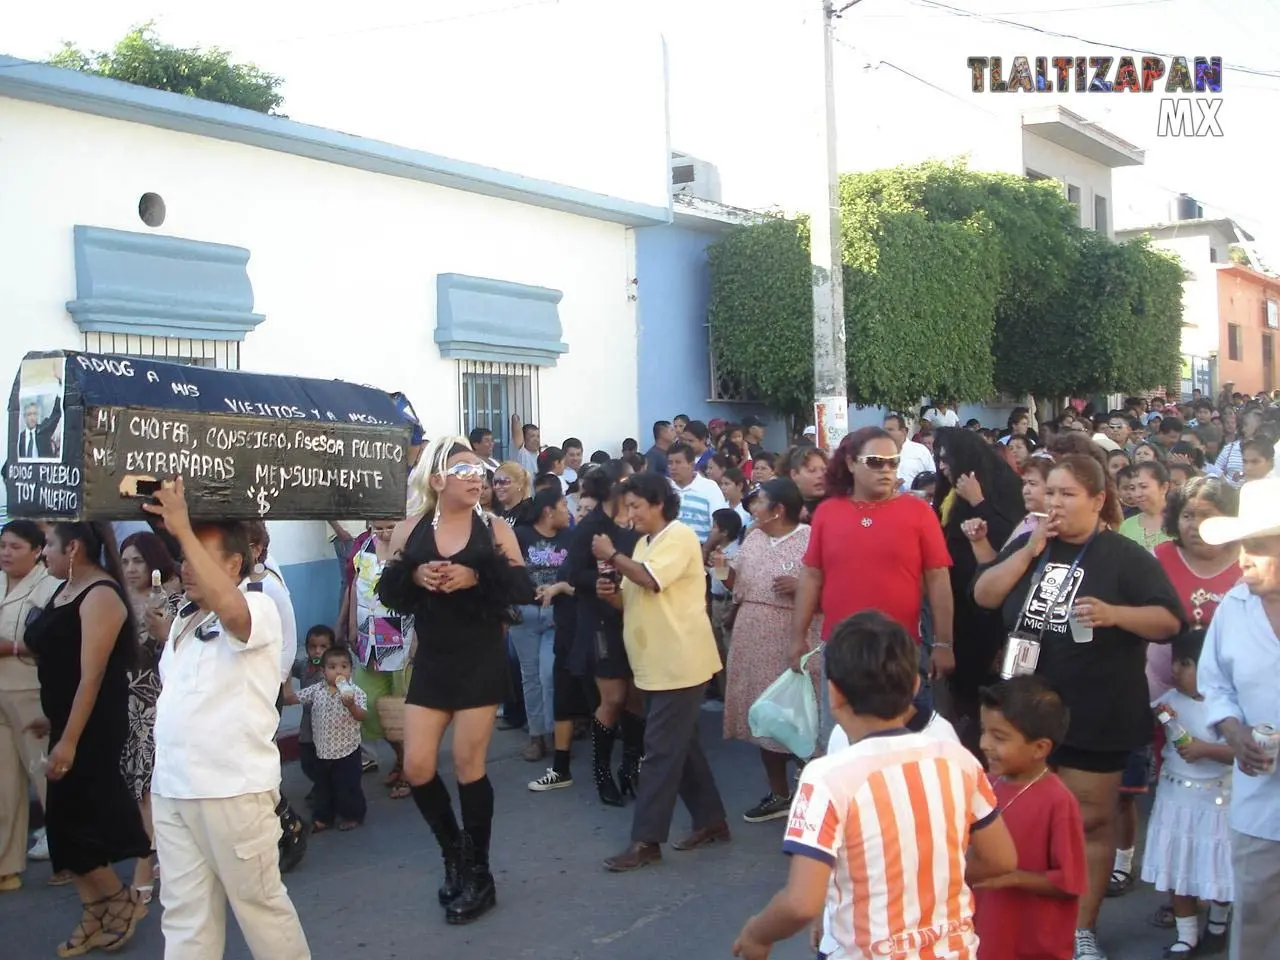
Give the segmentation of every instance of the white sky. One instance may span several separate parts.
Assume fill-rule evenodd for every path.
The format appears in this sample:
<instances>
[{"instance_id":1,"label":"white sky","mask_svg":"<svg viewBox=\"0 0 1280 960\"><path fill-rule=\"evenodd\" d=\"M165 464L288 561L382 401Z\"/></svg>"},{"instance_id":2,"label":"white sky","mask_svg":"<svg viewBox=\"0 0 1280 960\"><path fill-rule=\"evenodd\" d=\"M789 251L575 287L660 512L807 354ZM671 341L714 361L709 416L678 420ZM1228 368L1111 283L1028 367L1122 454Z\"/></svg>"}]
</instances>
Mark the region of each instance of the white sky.
<instances>
[{"instance_id":1,"label":"white sky","mask_svg":"<svg viewBox=\"0 0 1280 960\"><path fill-rule=\"evenodd\" d=\"M667 43L672 146L718 165L727 202L743 206L795 208L805 202L803 158L814 123L816 49L801 23L818 8L818 0L387 0L358 5L230 0L198 5L185 0L67 0L47 5L10 4L0 12L0 52L38 60L67 39L86 47L108 47L133 24L155 18L162 38L177 44L219 45L286 78L284 113L301 120L595 189L644 177L656 161L650 145L636 158L629 144L652 144L662 99L656 39L660 31ZM1231 216L1257 236L1274 267L1280 264L1280 190L1275 189L1280 126L1280 0L945 0L950 6L1107 44L1102 47L943 11L924 0L863 0L840 20L836 58L841 166L863 167L868 153L889 142L928 153L931 116L971 117L975 139L1031 96L970 93L967 56L1011 57L1106 54L1221 55L1225 63L1221 139L1156 139L1159 94L1054 94L1036 98L1080 113L1147 151L1147 165L1116 172L1115 222L1121 226L1167 219L1169 200L1184 190L1205 205L1207 215ZM583 172L627 135L630 141L595 178ZM1235 65L1272 71L1275 77L1245 75Z\"/></svg>"}]
</instances>

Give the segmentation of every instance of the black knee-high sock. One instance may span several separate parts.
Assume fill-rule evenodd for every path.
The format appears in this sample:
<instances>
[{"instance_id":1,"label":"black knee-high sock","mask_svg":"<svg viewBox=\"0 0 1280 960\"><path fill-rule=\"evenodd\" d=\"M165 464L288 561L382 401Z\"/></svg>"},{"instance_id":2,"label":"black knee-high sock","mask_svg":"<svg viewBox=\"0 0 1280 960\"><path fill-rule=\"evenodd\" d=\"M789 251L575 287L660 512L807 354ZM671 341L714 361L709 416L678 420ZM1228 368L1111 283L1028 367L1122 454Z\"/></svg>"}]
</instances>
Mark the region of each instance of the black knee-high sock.
<instances>
[{"instance_id":1,"label":"black knee-high sock","mask_svg":"<svg viewBox=\"0 0 1280 960\"><path fill-rule=\"evenodd\" d=\"M421 814L431 829L443 852L450 853L457 847L460 837L460 831L448 790L438 773L432 780L424 784L411 787L411 794Z\"/></svg>"},{"instance_id":2,"label":"black knee-high sock","mask_svg":"<svg viewBox=\"0 0 1280 960\"><path fill-rule=\"evenodd\" d=\"M463 828L474 844L476 865L487 869L489 862L489 852L494 812L494 792L490 781L487 775L475 781L459 785L459 794Z\"/></svg>"}]
</instances>

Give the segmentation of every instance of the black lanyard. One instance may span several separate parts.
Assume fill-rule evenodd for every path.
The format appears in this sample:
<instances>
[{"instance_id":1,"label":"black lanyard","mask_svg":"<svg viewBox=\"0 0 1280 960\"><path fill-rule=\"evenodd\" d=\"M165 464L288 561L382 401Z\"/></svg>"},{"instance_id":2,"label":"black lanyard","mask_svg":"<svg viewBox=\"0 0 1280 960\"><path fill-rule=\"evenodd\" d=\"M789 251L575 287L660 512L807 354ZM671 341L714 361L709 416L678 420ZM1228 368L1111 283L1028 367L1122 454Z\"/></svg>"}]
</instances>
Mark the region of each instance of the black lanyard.
<instances>
[{"instance_id":1,"label":"black lanyard","mask_svg":"<svg viewBox=\"0 0 1280 960\"><path fill-rule=\"evenodd\" d=\"M1099 532L1096 528L1083 545L1071 563L1062 584L1049 604L1044 614L1038 636L1038 640L1042 641L1052 612L1062 601L1070 590L1073 576ZM1027 613L1049 562L1050 545L1046 543L1046 547L1034 572L1017 620L1013 629L1014 634L1018 632Z\"/></svg>"}]
</instances>

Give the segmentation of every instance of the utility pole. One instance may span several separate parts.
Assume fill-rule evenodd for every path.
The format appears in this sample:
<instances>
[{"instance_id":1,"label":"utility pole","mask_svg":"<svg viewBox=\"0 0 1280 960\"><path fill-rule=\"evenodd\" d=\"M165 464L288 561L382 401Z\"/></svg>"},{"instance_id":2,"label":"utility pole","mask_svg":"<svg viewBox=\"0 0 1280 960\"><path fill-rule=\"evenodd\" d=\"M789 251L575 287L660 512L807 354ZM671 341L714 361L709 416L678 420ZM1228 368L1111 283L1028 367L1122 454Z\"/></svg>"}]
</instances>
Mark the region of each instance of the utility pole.
<instances>
[{"instance_id":1,"label":"utility pole","mask_svg":"<svg viewBox=\"0 0 1280 960\"><path fill-rule=\"evenodd\" d=\"M816 123L817 147L815 158L821 160L809 210L812 272L815 422L818 432L817 445L832 451L848 432L848 406L846 340L843 296L842 245L836 141L836 119L833 62L833 30L837 12L829 0L815 0L820 6L819 16L813 18L821 35L814 38L821 46L823 108ZM840 12L854 4L848 2Z\"/></svg>"}]
</instances>

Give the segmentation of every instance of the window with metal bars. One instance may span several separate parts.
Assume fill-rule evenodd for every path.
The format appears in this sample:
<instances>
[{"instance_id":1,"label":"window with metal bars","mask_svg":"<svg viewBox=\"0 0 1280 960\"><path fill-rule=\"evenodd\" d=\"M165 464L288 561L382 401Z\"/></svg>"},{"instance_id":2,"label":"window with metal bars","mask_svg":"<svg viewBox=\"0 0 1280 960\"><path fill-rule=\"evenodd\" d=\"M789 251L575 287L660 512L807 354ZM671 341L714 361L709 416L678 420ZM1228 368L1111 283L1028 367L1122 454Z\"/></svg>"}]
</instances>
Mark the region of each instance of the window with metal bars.
<instances>
[{"instance_id":1,"label":"window with metal bars","mask_svg":"<svg viewBox=\"0 0 1280 960\"><path fill-rule=\"evenodd\" d=\"M99 354L109 354L157 359L180 364L238 370L240 362L239 341L172 338L113 333L84 332L84 352Z\"/></svg>"},{"instance_id":2,"label":"window with metal bars","mask_svg":"<svg viewBox=\"0 0 1280 960\"><path fill-rule=\"evenodd\" d=\"M517 414L522 424L538 423L539 395L538 368L530 365L463 360L458 362L461 423L459 433L465 437L473 429L479 427L491 430L495 441L494 458L500 461L513 457L520 444L520 438L513 438L511 432L511 417Z\"/></svg>"}]
</instances>

